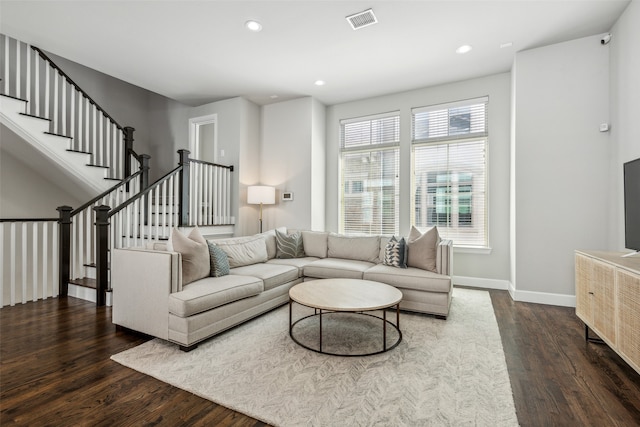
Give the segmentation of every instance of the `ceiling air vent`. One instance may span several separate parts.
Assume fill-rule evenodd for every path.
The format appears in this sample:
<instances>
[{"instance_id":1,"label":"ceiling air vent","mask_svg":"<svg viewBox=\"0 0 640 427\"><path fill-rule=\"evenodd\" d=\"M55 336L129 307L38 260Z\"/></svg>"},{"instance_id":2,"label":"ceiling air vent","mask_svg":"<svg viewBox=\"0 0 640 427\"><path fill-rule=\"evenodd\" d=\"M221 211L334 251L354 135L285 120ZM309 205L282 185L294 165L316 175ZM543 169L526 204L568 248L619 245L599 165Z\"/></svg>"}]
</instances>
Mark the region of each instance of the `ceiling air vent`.
<instances>
[{"instance_id":1,"label":"ceiling air vent","mask_svg":"<svg viewBox=\"0 0 640 427\"><path fill-rule=\"evenodd\" d=\"M346 17L347 20L353 29L355 30L371 25L376 24L378 21L374 14L372 9L368 9L368 10L351 15Z\"/></svg>"}]
</instances>

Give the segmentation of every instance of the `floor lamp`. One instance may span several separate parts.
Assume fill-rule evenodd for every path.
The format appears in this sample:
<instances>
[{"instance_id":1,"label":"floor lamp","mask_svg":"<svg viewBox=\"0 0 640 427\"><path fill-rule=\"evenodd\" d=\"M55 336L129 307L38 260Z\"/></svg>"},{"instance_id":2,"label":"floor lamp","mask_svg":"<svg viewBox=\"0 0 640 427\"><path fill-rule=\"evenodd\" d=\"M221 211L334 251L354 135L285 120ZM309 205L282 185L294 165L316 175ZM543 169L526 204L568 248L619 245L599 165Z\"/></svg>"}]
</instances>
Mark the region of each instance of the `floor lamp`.
<instances>
[{"instance_id":1,"label":"floor lamp","mask_svg":"<svg viewBox=\"0 0 640 427\"><path fill-rule=\"evenodd\" d=\"M260 206L259 220L260 228L260 233L262 233L262 224L263 220L262 213L262 208L263 204L275 204L275 188L268 186L249 186L247 196L247 204L259 204Z\"/></svg>"}]
</instances>

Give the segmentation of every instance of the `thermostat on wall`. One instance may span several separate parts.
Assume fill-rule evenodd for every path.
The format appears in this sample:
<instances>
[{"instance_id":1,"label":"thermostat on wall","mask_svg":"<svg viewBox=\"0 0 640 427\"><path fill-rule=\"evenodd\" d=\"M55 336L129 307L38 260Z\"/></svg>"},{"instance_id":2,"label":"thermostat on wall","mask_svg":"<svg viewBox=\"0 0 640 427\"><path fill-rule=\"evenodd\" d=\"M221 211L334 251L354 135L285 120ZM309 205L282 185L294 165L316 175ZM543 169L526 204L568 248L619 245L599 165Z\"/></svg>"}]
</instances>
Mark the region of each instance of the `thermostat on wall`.
<instances>
[{"instance_id":1,"label":"thermostat on wall","mask_svg":"<svg viewBox=\"0 0 640 427\"><path fill-rule=\"evenodd\" d=\"M292 201L293 199L293 193L289 191L283 191L282 194L282 200L285 201Z\"/></svg>"}]
</instances>

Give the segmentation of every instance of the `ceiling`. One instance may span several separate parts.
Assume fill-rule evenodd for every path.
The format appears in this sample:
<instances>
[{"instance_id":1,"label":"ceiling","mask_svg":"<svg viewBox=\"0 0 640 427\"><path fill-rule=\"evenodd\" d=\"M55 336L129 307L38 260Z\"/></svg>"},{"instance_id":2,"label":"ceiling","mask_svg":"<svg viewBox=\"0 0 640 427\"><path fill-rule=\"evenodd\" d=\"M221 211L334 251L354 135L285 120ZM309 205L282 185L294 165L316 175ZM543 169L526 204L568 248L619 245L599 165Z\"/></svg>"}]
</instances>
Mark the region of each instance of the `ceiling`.
<instances>
[{"instance_id":1,"label":"ceiling","mask_svg":"<svg viewBox=\"0 0 640 427\"><path fill-rule=\"evenodd\" d=\"M423 0L351 1L347 0L229 1L93 1L10 1L0 0L0 32L130 83L192 106L239 96L262 105L303 96L312 96L327 105L510 71L515 52L607 32L632 0L472 0ZM372 8L378 20L377 24L354 31L344 17ZM248 19L258 20L264 26L260 33L249 32L244 25ZM470 44L474 49L463 56L454 52L462 44ZM326 81L324 87L313 84L318 79Z\"/></svg>"}]
</instances>

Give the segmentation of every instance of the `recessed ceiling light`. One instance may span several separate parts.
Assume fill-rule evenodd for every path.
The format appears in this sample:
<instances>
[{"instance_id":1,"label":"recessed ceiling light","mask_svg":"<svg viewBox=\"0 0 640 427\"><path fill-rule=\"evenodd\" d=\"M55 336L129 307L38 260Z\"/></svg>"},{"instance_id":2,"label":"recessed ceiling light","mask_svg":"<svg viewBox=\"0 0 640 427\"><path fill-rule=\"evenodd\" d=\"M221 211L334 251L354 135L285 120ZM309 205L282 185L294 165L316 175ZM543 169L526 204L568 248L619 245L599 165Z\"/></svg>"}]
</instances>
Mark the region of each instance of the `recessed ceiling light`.
<instances>
[{"instance_id":1,"label":"recessed ceiling light","mask_svg":"<svg viewBox=\"0 0 640 427\"><path fill-rule=\"evenodd\" d=\"M322 86L326 84L326 82L322 80L318 80L313 83L317 86Z\"/></svg>"},{"instance_id":2,"label":"recessed ceiling light","mask_svg":"<svg viewBox=\"0 0 640 427\"><path fill-rule=\"evenodd\" d=\"M499 48L500 47L501 49L504 48L512 47L513 45L513 43L511 42L507 42L500 44Z\"/></svg>"},{"instance_id":3,"label":"recessed ceiling light","mask_svg":"<svg viewBox=\"0 0 640 427\"><path fill-rule=\"evenodd\" d=\"M254 20L250 20L245 23L246 28L254 32L259 32L262 30L262 26L260 22Z\"/></svg>"},{"instance_id":4,"label":"recessed ceiling light","mask_svg":"<svg viewBox=\"0 0 640 427\"><path fill-rule=\"evenodd\" d=\"M456 53L460 54L464 54L467 53L472 50L472 46L468 45L462 45L456 49Z\"/></svg>"},{"instance_id":5,"label":"recessed ceiling light","mask_svg":"<svg viewBox=\"0 0 640 427\"><path fill-rule=\"evenodd\" d=\"M274 94L275 95L270 95L270 99L275 99L279 98L279 96Z\"/></svg>"}]
</instances>

